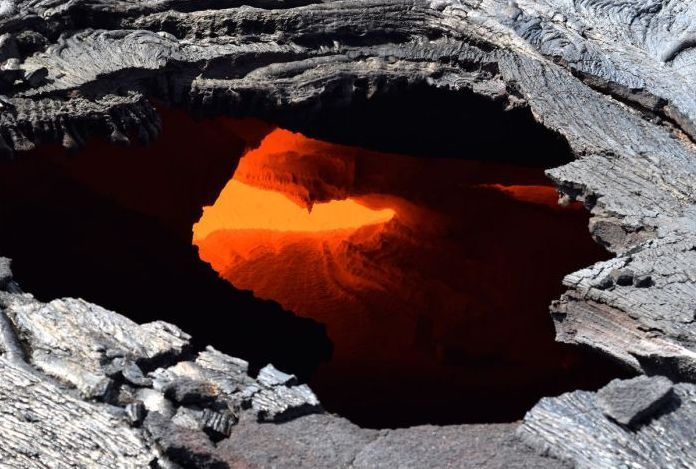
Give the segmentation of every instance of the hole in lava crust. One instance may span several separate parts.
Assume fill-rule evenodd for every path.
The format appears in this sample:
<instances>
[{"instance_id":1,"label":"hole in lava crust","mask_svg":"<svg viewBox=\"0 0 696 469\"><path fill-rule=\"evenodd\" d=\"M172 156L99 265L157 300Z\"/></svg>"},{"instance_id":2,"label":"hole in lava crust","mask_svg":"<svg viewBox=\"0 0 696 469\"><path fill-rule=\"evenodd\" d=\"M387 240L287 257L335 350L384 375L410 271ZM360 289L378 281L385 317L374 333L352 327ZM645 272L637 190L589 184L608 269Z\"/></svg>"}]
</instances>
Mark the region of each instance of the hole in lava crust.
<instances>
[{"instance_id":1,"label":"hole in lava crust","mask_svg":"<svg viewBox=\"0 0 696 469\"><path fill-rule=\"evenodd\" d=\"M342 94L345 90L337 89L335 98L328 96L323 98L320 106L312 105L269 110L247 109L247 113L276 123L281 127L321 140L376 150L417 156L426 158L433 157L466 158L471 160L509 163L519 166L553 168L574 160L570 148L563 137L537 123L528 107L505 110L504 103L491 100L466 90L454 92L446 89L433 88L425 84L409 85L390 84L391 88L368 99L357 92L349 92L349 97Z\"/></svg>"},{"instance_id":2,"label":"hole in lava crust","mask_svg":"<svg viewBox=\"0 0 696 469\"><path fill-rule=\"evenodd\" d=\"M254 369L269 362L311 381L326 407L363 426L390 427L429 423L439 424L519 419L540 397L578 388L595 388L626 372L599 355L555 344L547 306L563 291L560 282L563 275L608 256L590 241L585 212L576 209L571 214L515 198L515 185L549 185L541 169L567 162L571 156L564 141L535 123L527 110L504 113L500 105L472 96L416 88L412 93L379 97L344 108L333 107L301 118L278 113L279 123L324 139L382 150L432 157L456 157L496 163L495 171L514 161L526 178L521 184L511 166L505 178L490 178L489 187L465 188L481 202L474 209L492 239L476 248L484 261L491 254L491 245L521 235L518 228L536 224L541 240L525 232L524 242L534 241L534 249L554 245L554 254L577 251L571 262L543 275L528 309L534 313L529 321L497 322L489 318L481 333L469 332L475 341L494 333L514 340L519 349L506 351L526 357L525 343L539 355L539 348L559 354L559 360L534 370L532 359L526 361L533 385L517 386L521 373L502 374L494 384L471 389L459 382L410 373L368 381L378 375L372 370L360 378L355 366L330 368L341 361L340 341L333 337L336 348L333 358L324 326L317 321L292 315L272 301L263 301L231 286L198 258L198 250L191 245L191 226L200 219L201 208L212 204L235 170L239 156L258 145L273 128L259 121L218 118L197 123L180 112L164 111L164 134L150 147L119 148L95 141L79 154L71 156L46 146L11 162L0 164L1 216L6 229L0 232L0 254L14 259L14 271L23 288L43 300L66 296L80 297L120 312L139 322L165 319L192 334L199 345L211 344L227 353L250 360ZM392 188L371 182L372 197L361 193L359 203L376 210L393 199L373 196L391 194L416 212L420 203L430 210L440 204L450 217L452 208L442 190L427 194L439 174L449 173L451 161L407 159L403 181L391 179ZM499 366L501 361L490 347L471 360L471 349L441 346L432 356L470 372L462 363L481 369ZM438 327L426 318L416 323L419 348ZM485 164L460 161L467 168L485 177ZM383 164L367 158L366 174L377 174ZM549 213L561 213L562 224L545 224ZM409 172L431 168L426 180ZM544 344L522 340L529 333ZM529 246L519 243L518 250L530 254ZM401 218L412 212L402 207ZM415 190L423 179L428 184Z\"/></svg>"},{"instance_id":3,"label":"hole in lava crust","mask_svg":"<svg viewBox=\"0 0 696 469\"><path fill-rule=\"evenodd\" d=\"M604 384L617 371L600 356L556 343L547 305L562 293L561 278L567 273L609 256L588 236L586 210L580 205L558 206L558 194L543 174L543 168L459 159L423 159L327 143L277 128L242 158L233 177L193 230L201 257L234 286L254 291L257 296L278 301L284 308L325 324L335 350L331 361L322 365L310 382L327 409L368 427L473 421L503 421L519 419L540 397Z\"/></svg>"}]
</instances>

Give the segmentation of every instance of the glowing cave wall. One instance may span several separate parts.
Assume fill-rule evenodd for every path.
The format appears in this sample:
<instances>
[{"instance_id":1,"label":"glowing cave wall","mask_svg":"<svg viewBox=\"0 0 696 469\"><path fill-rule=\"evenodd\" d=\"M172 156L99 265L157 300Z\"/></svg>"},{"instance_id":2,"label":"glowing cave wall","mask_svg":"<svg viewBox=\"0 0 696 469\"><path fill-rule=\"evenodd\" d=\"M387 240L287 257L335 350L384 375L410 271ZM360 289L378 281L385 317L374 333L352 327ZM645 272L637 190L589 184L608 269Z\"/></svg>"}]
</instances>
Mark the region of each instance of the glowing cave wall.
<instances>
[{"instance_id":1,"label":"glowing cave wall","mask_svg":"<svg viewBox=\"0 0 696 469\"><path fill-rule=\"evenodd\" d=\"M237 288L251 290L258 297L279 302L286 309L324 324L335 349L332 358L312 377L311 384L327 407L364 425L381 426L386 419L394 424L472 420L511 420L520 417L539 397L578 387L594 387L606 380L610 369L592 355L554 342L548 304L562 292L561 279L566 274L607 256L587 233L587 215L580 205L562 206L541 168L459 159L422 159L327 143L277 128L243 156L233 177L194 228L194 241L205 261Z\"/></svg>"}]
</instances>

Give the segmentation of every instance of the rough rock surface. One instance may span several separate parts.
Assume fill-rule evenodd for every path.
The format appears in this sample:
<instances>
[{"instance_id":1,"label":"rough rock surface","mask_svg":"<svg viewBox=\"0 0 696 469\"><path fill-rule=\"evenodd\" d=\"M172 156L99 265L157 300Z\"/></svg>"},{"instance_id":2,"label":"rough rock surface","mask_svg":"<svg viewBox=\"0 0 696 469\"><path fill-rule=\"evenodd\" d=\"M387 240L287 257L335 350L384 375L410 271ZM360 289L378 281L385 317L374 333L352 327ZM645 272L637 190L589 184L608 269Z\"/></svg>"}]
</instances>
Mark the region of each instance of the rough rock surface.
<instances>
[{"instance_id":1,"label":"rough rock surface","mask_svg":"<svg viewBox=\"0 0 696 469\"><path fill-rule=\"evenodd\" d=\"M612 383L598 393L583 391L572 392L556 398L543 398L537 406L527 414L522 425L517 432L520 437L542 451L565 460L580 468L619 467L651 468L656 467L691 468L696 460L696 427L693 422L696 417L696 386L689 383L674 384L673 394L658 401L639 427L627 427L617 424L606 414L606 402L602 398L602 394L615 393L619 387L630 388L632 383ZM636 394L623 396L626 400L620 405L633 408L632 413L644 404L645 397ZM654 387L659 389L661 377L651 378ZM629 406L628 400L634 401Z\"/></svg>"},{"instance_id":2,"label":"rough rock surface","mask_svg":"<svg viewBox=\"0 0 696 469\"><path fill-rule=\"evenodd\" d=\"M654 377L640 376L629 380L615 380L597 392L597 403L605 415L623 425L634 427L655 414L666 402L671 397L672 389L672 384L670 380L664 377Z\"/></svg>"},{"instance_id":3,"label":"rough rock surface","mask_svg":"<svg viewBox=\"0 0 696 469\"><path fill-rule=\"evenodd\" d=\"M29 296L21 295L6 295L0 301L5 313L11 319L23 341L31 344L30 362L47 374L71 383L86 397L104 398L113 386L112 376L118 374L130 382L137 380L142 384L143 376L139 366L148 366L169 356L180 356L188 342L189 337L175 327L162 322L152 323L139 326L122 316L81 300L66 299L53 301L48 304L39 303Z\"/></svg>"},{"instance_id":4,"label":"rough rock surface","mask_svg":"<svg viewBox=\"0 0 696 469\"><path fill-rule=\"evenodd\" d=\"M472 425L440 427L424 426L395 430L364 430L342 419L327 415L309 415L281 425L252 425L242 422L228 440L218 447L233 460L259 467L310 467L399 468L448 467L518 468L529 467L560 468L569 466L560 461L536 455L532 450L524 446L514 435L515 424Z\"/></svg>"},{"instance_id":5,"label":"rough rock surface","mask_svg":"<svg viewBox=\"0 0 696 469\"><path fill-rule=\"evenodd\" d=\"M337 416L325 414L311 390L295 378L268 365L254 378L249 375L247 362L225 355L211 347L198 353L189 350L189 337L174 326L161 322L139 325L117 314L79 300L65 299L42 304L26 293L0 292L0 311L4 329L0 338L0 428L3 434L0 449L3 467L178 467L304 467L459 467L463 458L485 467L565 467L560 461L535 454L514 435L516 424L434 427L379 431L362 429Z\"/></svg>"},{"instance_id":6,"label":"rough rock surface","mask_svg":"<svg viewBox=\"0 0 696 469\"><path fill-rule=\"evenodd\" d=\"M156 458L156 449L149 444L140 430L129 426L116 409L105 404L89 403L73 396L59 385L4 358L0 358L0 428L3 436L0 452L3 467L84 467L95 465L102 467L144 467Z\"/></svg>"},{"instance_id":7,"label":"rough rock surface","mask_svg":"<svg viewBox=\"0 0 696 469\"><path fill-rule=\"evenodd\" d=\"M641 372L667 375L675 381L696 382L696 271L696 176L696 59L696 6L687 0L349 0L318 3L302 0L185 2L181 0L6 0L0 3L0 146L4 154L26 150L41 142L58 141L68 148L78 148L94 133L125 144L134 133L147 142L159 134L159 119L148 97L207 114L253 114L280 120L315 111L330 102L336 105L419 84L477 93L509 107L528 108L539 121L567 139L577 160L548 172L567 198L584 201L593 216L590 228L595 238L619 256L566 277L569 292L551 307L560 340L599 349ZM690 384L674 385L682 406L632 433L601 417L593 394L580 392L541 402L528 416L524 431L547 435L529 441L544 441L544 449L580 464L688 467L694 419ZM29 299L3 296L10 306L27 301L27 311L2 312L0 330L7 359L20 360L23 355L44 372L77 385L86 394L99 396L106 380L129 380L131 386L146 386L147 380L126 360L133 349L123 343L124 361L99 372L100 349L40 355L51 348L51 318L75 307L78 313L92 307L66 300L39 306ZM137 334L155 334L166 344L175 328L152 325ZM37 349L23 350L11 336L15 326L24 345L37 341ZM584 428L586 439L551 438ZM16 285L9 286L5 267L0 264L0 283L15 294ZM82 320L68 325L102 330L99 322ZM146 351L145 363L161 355L161 349ZM267 388L273 402L284 386ZM30 311L44 322L21 321ZM165 409L169 401L153 397ZM617 450L622 440L630 450Z\"/></svg>"}]
</instances>

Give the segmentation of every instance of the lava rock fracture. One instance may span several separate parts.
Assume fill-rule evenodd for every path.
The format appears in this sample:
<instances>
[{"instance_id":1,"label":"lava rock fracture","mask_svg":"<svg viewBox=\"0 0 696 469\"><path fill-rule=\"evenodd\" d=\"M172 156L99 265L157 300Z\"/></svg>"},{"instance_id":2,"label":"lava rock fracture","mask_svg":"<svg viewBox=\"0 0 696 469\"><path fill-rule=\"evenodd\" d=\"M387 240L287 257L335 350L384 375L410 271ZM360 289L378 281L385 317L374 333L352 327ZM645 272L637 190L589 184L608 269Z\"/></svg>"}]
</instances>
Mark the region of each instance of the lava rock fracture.
<instances>
[{"instance_id":1,"label":"lava rock fracture","mask_svg":"<svg viewBox=\"0 0 696 469\"><path fill-rule=\"evenodd\" d=\"M424 86L497 104L501 113L526 112L567 141L575 160L546 172L567 200L582 201L591 213L590 231L615 257L566 276L567 292L550 307L558 340L599 350L643 376L611 383L599 392L577 391L543 399L517 424L429 427L377 431L361 429L338 417L323 413L313 391L269 365L250 378L245 363L212 349L196 350L186 333L163 321L138 325L124 317L78 299L58 299L45 303L21 292L5 259L0 264L0 417L2 465L12 467L178 467L278 466L339 467L694 467L696 455L696 113L696 4L687 0L351 0L316 2L309 0L223 0L194 2L183 0L1 0L0 9L0 151L9 158L47 142L78 150L94 136L122 144L156 139L162 127L153 100L200 115L256 116L294 129L329 109L346 107L387 94ZM468 142L467 124L460 129L461 146Z\"/></svg>"}]
</instances>

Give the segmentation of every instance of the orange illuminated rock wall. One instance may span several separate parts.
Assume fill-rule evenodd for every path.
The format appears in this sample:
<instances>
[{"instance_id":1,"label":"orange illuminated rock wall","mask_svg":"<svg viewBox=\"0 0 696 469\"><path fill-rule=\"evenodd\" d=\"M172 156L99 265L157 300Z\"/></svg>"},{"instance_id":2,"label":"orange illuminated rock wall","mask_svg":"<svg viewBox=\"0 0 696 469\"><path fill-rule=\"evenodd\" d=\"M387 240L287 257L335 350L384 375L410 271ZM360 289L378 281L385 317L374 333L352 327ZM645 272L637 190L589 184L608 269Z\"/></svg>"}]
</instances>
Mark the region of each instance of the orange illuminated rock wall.
<instances>
[{"instance_id":1,"label":"orange illuminated rock wall","mask_svg":"<svg viewBox=\"0 0 696 469\"><path fill-rule=\"evenodd\" d=\"M325 143L277 129L243 157L233 178L212 207L207 207L194 235L201 257L237 288L252 290L258 297L275 300L288 310L324 323L334 346L333 358L315 374L311 383L325 406L362 424L378 426L383 419L395 424L473 420L509 420L519 418L538 398L575 388L597 386L609 377L606 367L594 357L556 343L547 305L562 292L561 279L566 274L607 256L587 234L587 214L577 204L562 208L542 169L451 159L420 159Z\"/></svg>"},{"instance_id":2,"label":"orange illuminated rock wall","mask_svg":"<svg viewBox=\"0 0 696 469\"><path fill-rule=\"evenodd\" d=\"M387 222L395 215L392 209L372 210L350 199L314 204L311 209L300 206L282 193L255 187L232 179L228 183L213 206L204 209L204 214L199 223L194 226L194 239L203 239L216 230L266 230L276 232L328 232L336 230L354 229L367 225Z\"/></svg>"}]
</instances>

